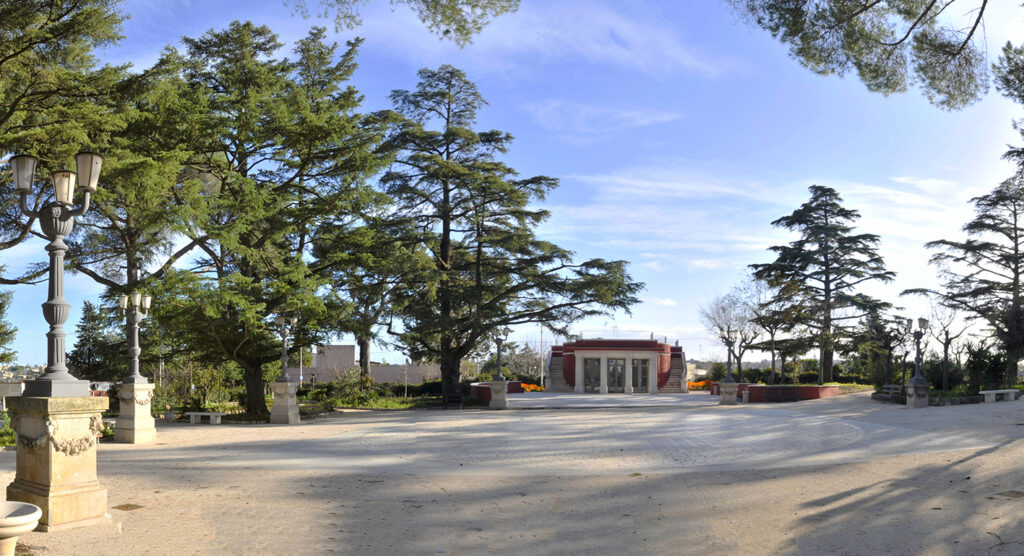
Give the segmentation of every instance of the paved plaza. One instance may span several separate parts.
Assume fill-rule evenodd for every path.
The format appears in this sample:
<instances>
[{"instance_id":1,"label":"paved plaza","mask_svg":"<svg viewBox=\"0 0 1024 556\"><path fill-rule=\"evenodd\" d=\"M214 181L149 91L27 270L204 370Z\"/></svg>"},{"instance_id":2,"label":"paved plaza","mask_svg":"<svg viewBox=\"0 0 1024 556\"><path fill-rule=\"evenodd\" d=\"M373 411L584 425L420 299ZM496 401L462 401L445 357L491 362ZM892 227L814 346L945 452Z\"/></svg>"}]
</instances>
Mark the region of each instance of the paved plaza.
<instances>
[{"instance_id":1,"label":"paved plaza","mask_svg":"<svg viewBox=\"0 0 1024 556\"><path fill-rule=\"evenodd\" d=\"M578 396L534 393L511 397L513 407L545 407L558 409L483 410L359 411L296 425L161 425L156 445L100 444L99 481L109 489L111 521L106 525L54 533L31 533L20 539L33 553L148 554L483 554L627 554L825 554L1021 554L1024 485L1019 463L1024 455L1024 401L916 410L871 401L865 393L798 403L721 406L707 393L648 396ZM13 480L15 453L0 453L4 482ZM619 407L587 407L607 399L620 401Z\"/></svg>"}]
</instances>

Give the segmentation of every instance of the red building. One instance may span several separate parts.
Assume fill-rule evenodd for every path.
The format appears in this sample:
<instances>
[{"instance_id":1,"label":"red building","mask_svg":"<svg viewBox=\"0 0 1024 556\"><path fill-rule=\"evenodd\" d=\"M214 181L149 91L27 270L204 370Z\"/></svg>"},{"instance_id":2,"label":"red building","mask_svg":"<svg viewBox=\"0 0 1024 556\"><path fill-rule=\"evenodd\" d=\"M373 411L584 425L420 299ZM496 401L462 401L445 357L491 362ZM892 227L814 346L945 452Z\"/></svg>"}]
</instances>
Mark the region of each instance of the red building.
<instances>
[{"instance_id":1,"label":"red building","mask_svg":"<svg viewBox=\"0 0 1024 556\"><path fill-rule=\"evenodd\" d=\"M685 354L680 346L673 346L653 340L627 340L581 339L561 345L553 346L548 370L549 375L548 390L555 392L601 393L678 393L687 391L687 380L685 368Z\"/></svg>"}]
</instances>

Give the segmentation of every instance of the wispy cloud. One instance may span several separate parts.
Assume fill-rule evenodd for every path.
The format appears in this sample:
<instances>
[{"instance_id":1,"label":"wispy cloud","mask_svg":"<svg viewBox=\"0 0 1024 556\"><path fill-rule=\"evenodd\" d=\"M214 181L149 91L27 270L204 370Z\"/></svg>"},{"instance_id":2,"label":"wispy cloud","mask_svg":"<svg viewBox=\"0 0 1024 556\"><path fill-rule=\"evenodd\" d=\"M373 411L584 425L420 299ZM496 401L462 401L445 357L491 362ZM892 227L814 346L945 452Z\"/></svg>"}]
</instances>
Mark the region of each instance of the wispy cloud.
<instances>
[{"instance_id":1,"label":"wispy cloud","mask_svg":"<svg viewBox=\"0 0 1024 556\"><path fill-rule=\"evenodd\" d=\"M665 297L666 298L653 298L646 300L657 305L669 307L673 307L677 305L677 303L674 299Z\"/></svg>"},{"instance_id":2,"label":"wispy cloud","mask_svg":"<svg viewBox=\"0 0 1024 556\"><path fill-rule=\"evenodd\" d=\"M577 2L563 0L543 3L524 3L517 12L497 18L475 38L472 48L463 50L428 33L410 10L390 10L387 3L368 6L364 12L364 25L357 31L372 41L401 52L405 57L414 56L427 63L450 62L455 55L479 69L503 72L511 65L532 64L569 60L604 66L611 65L636 71L658 78L685 72L715 79L741 65L738 60L709 53L698 47L684 43L676 27L650 16L621 12L605 4L591 2L582 10Z\"/></svg>"},{"instance_id":3,"label":"wispy cloud","mask_svg":"<svg viewBox=\"0 0 1024 556\"><path fill-rule=\"evenodd\" d=\"M614 132L671 122L681 118L682 114L678 112L646 109L628 109L599 106L582 103L551 99L541 102L525 104L521 106L540 126L574 143L588 143L613 137Z\"/></svg>"}]
</instances>

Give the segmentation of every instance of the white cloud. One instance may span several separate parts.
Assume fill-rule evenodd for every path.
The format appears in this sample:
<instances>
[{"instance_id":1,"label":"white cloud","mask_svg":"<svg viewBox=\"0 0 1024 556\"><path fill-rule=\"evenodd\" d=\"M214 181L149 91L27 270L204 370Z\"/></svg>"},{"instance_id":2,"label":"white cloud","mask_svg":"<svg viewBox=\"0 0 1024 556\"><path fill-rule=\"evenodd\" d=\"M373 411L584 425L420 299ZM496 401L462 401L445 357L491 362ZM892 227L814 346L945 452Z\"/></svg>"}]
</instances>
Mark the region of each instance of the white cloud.
<instances>
[{"instance_id":1,"label":"white cloud","mask_svg":"<svg viewBox=\"0 0 1024 556\"><path fill-rule=\"evenodd\" d=\"M458 65L468 62L478 69L504 73L513 65L534 64L564 60L581 61L600 66L613 65L644 73L658 78L683 72L716 78L738 66L739 61L705 52L682 41L675 26L651 17L641 17L634 13L624 15L610 6L594 2L581 3L564 0L544 3L523 3L517 12L497 17L474 39L472 47L462 50L449 41L441 41L427 31L410 9L390 10L388 3L367 6L363 13L364 24L356 31L374 43L429 64L450 63L458 56Z\"/></svg>"},{"instance_id":2,"label":"white cloud","mask_svg":"<svg viewBox=\"0 0 1024 556\"><path fill-rule=\"evenodd\" d=\"M660 272L664 270L664 265L660 261L654 260L655 261L650 261L642 264L641 266L649 268L656 272Z\"/></svg>"},{"instance_id":3,"label":"white cloud","mask_svg":"<svg viewBox=\"0 0 1024 556\"><path fill-rule=\"evenodd\" d=\"M661 306L672 307L676 306L677 302L673 299L665 297L667 298L653 298L646 300L648 301Z\"/></svg>"},{"instance_id":4,"label":"white cloud","mask_svg":"<svg viewBox=\"0 0 1024 556\"><path fill-rule=\"evenodd\" d=\"M550 99L542 102L525 104L521 108L531 115L539 125L574 142L590 142L612 137L614 132L622 130L666 123L677 120L683 116L679 113L671 111L611 108L580 103Z\"/></svg>"}]
</instances>

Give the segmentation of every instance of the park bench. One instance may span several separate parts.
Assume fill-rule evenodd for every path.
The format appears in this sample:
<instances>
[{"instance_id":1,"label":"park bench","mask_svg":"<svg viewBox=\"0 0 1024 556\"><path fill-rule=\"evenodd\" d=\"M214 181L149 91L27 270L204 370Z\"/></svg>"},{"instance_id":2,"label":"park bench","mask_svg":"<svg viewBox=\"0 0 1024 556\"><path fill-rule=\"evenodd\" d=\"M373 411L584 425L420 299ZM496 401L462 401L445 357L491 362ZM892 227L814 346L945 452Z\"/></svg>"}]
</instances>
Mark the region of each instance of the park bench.
<instances>
[{"instance_id":1,"label":"park bench","mask_svg":"<svg viewBox=\"0 0 1024 556\"><path fill-rule=\"evenodd\" d=\"M221 417L225 415L225 413L213 412L186 412L185 415L189 416L191 424L197 424L201 423L201 419L205 416L209 418L209 424L214 425L221 424Z\"/></svg>"},{"instance_id":2,"label":"park bench","mask_svg":"<svg viewBox=\"0 0 1024 556\"><path fill-rule=\"evenodd\" d=\"M1016 398L1017 389L1000 389L996 390L989 390L979 391L979 393L985 396L984 403L990 403L998 401L998 396L1003 395L1003 401L1014 401Z\"/></svg>"},{"instance_id":3,"label":"park bench","mask_svg":"<svg viewBox=\"0 0 1024 556\"><path fill-rule=\"evenodd\" d=\"M881 401L888 401L900 403L905 403L905 395L902 385L883 385L878 392L875 392L871 398Z\"/></svg>"}]
</instances>

